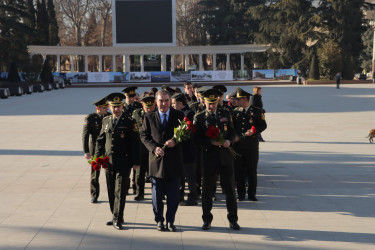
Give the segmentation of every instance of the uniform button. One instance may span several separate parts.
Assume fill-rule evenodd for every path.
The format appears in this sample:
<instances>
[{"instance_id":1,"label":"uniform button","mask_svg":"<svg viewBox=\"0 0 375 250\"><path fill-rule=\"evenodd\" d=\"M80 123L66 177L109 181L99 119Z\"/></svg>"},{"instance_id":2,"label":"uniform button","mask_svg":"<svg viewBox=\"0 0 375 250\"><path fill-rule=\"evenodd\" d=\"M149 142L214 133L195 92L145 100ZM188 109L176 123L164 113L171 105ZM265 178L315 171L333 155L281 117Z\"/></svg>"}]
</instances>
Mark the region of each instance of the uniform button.
<instances>
[{"instance_id":1,"label":"uniform button","mask_svg":"<svg viewBox=\"0 0 375 250\"><path fill-rule=\"evenodd\" d=\"M126 154L126 157L128 157L128 154Z\"/></svg>"},{"instance_id":2,"label":"uniform button","mask_svg":"<svg viewBox=\"0 0 375 250\"><path fill-rule=\"evenodd\" d=\"M246 124L244 122L241 124Z\"/></svg>"},{"instance_id":3,"label":"uniform button","mask_svg":"<svg viewBox=\"0 0 375 250\"><path fill-rule=\"evenodd\" d=\"M115 151L111 151L112 155L114 152Z\"/></svg>"}]
</instances>

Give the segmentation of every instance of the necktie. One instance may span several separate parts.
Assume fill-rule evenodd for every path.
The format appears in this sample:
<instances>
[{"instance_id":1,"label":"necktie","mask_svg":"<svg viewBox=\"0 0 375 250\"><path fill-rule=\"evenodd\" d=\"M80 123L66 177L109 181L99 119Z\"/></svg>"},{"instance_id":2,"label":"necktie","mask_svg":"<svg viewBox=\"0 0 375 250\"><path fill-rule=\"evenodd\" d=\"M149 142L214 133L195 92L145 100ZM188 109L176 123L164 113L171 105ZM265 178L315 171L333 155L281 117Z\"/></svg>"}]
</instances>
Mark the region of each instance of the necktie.
<instances>
[{"instance_id":1,"label":"necktie","mask_svg":"<svg viewBox=\"0 0 375 250\"><path fill-rule=\"evenodd\" d=\"M166 128L167 120L167 115L165 112L163 115L163 122L162 122L164 130Z\"/></svg>"},{"instance_id":2,"label":"necktie","mask_svg":"<svg viewBox=\"0 0 375 250\"><path fill-rule=\"evenodd\" d=\"M113 127L115 127L117 122L117 118L114 118L113 123Z\"/></svg>"}]
</instances>

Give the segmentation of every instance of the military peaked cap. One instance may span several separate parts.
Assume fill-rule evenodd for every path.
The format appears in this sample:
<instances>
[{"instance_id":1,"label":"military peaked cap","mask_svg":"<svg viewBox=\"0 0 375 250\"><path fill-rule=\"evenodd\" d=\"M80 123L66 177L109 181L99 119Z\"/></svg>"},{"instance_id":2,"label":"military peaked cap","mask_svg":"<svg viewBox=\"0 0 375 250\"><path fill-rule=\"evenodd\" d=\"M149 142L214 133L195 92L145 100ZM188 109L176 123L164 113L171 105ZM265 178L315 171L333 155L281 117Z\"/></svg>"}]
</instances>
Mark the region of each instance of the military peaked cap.
<instances>
[{"instance_id":1,"label":"military peaked cap","mask_svg":"<svg viewBox=\"0 0 375 250\"><path fill-rule=\"evenodd\" d=\"M122 90L123 93L124 91L125 95L125 96L134 97L136 94L135 90L138 88L135 86L130 86L132 87L128 87Z\"/></svg>"},{"instance_id":2,"label":"military peaked cap","mask_svg":"<svg viewBox=\"0 0 375 250\"><path fill-rule=\"evenodd\" d=\"M219 98L222 94L218 89L212 88L203 92L202 94L204 98L205 102L210 103L214 103L218 102Z\"/></svg>"},{"instance_id":3,"label":"military peaked cap","mask_svg":"<svg viewBox=\"0 0 375 250\"><path fill-rule=\"evenodd\" d=\"M108 100L109 105L114 106L120 106L124 104L123 100L125 97L123 93L113 93L109 94L106 98L107 102Z\"/></svg>"},{"instance_id":4,"label":"military peaked cap","mask_svg":"<svg viewBox=\"0 0 375 250\"><path fill-rule=\"evenodd\" d=\"M107 100L106 102L106 97L99 99L92 103L94 105L98 107L107 107L108 105Z\"/></svg>"}]
</instances>

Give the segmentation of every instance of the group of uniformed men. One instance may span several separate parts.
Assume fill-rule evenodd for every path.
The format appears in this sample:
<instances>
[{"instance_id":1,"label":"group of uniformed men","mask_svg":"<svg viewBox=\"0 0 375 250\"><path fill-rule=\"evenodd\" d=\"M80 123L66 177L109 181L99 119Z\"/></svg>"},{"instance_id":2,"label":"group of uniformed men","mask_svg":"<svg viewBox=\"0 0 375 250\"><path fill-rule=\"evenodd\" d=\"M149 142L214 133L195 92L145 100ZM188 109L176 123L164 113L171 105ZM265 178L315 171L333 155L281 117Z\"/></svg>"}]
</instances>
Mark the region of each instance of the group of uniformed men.
<instances>
[{"instance_id":1,"label":"group of uniformed men","mask_svg":"<svg viewBox=\"0 0 375 250\"><path fill-rule=\"evenodd\" d=\"M211 210L215 196L217 179L220 178L220 184L225 195L230 229L239 230L237 211L237 201L244 201L247 192L249 200L256 201L257 175L257 168L259 156L259 145L258 134L267 128L263 110L252 105L250 99L251 94L240 88L229 94L230 102L224 100L224 93L228 91L224 85L217 85L213 87L198 86L186 81L183 94L180 89L163 85L161 90L153 89L142 94L139 102L135 101L137 87L127 87L120 93L113 93L93 103L97 111L86 116L83 131L83 148L85 158L89 160L93 157L108 156L110 160L106 172L107 187L112 219L106 223L120 230L124 221L123 215L126 197L130 184L130 173L133 168L133 190L136 195L134 200L143 200L146 174L151 178L152 188L152 204L158 231L177 231L174 222L178 205L189 206L197 205L201 194L203 216L203 230L210 230L213 217ZM174 130L185 116L194 123L196 131L190 140L178 144L172 139ZM91 202L96 204L99 194L99 171L91 170ZM207 132L211 126L220 130L220 140L211 138ZM167 207L166 220L163 215L163 199L166 199ZM189 191L186 201L184 198L186 181ZM112 114L107 113L108 106Z\"/></svg>"}]
</instances>

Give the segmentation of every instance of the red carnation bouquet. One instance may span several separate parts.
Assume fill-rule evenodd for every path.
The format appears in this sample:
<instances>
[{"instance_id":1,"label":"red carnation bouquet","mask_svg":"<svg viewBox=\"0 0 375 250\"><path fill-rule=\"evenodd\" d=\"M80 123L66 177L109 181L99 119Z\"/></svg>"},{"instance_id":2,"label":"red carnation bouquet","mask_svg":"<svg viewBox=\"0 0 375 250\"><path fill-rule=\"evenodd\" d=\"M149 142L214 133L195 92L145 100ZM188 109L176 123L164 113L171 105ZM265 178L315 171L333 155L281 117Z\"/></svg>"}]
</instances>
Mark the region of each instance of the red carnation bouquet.
<instances>
[{"instance_id":1,"label":"red carnation bouquet","mask_svg":"<svg viewBox=\"0 0 375 250\"><path fill-rule=\"evenodd\" d=\"M196 131L196 129L193 123L186 117L184 117L184 118L181 122L179 119L180 124L178 127L174 128L174 134L172 138L176 143L178 143L189 140L191 137ZM167 146L163 146L162 149L165 150ZM161 158L158 156L156 156L156 158Z\"/></svg>"},{"instance_id":2,"label":"red carnation bouquet","mask_svg":"<svg viewBox=\"0 0 375 250\"><path fill-rule=\"evenodd\" d=\"M250 128L250 132L252 132L254 134L258 133L257 132L256 128L257 127L253 126ZM246 137L244 132L240 137L242 139Z\"/></svg>"},{"instance_id":3,"label":"red carnation bouquet","mask_svg":"<svg viewBox=\"0 0 375 250\"><path fill-rule=\"evenodd\" d=\"M207 130L206 132L206 136L213 139L215 141L220 142L220 144L223 144L224 142L224 137L222 133L221 133L219 128L214 126L210 125ZM232 155L235 159L239 156L240 156L232 147L228 147Z\"/></svg>"},{"instance_id":4,"label":"red carnation bouquet","mask_svg":"<svg viewBox=\"0 0 375 250\"><path fill-rule=\"evenodd\" d=\"M95 171L99 171L101 168L106 169L108 168L109 158L108 156L102 156L98 157L94 156L93 159L88 161L91 165L92 167Z\"/></svg>"}]
</instances>

